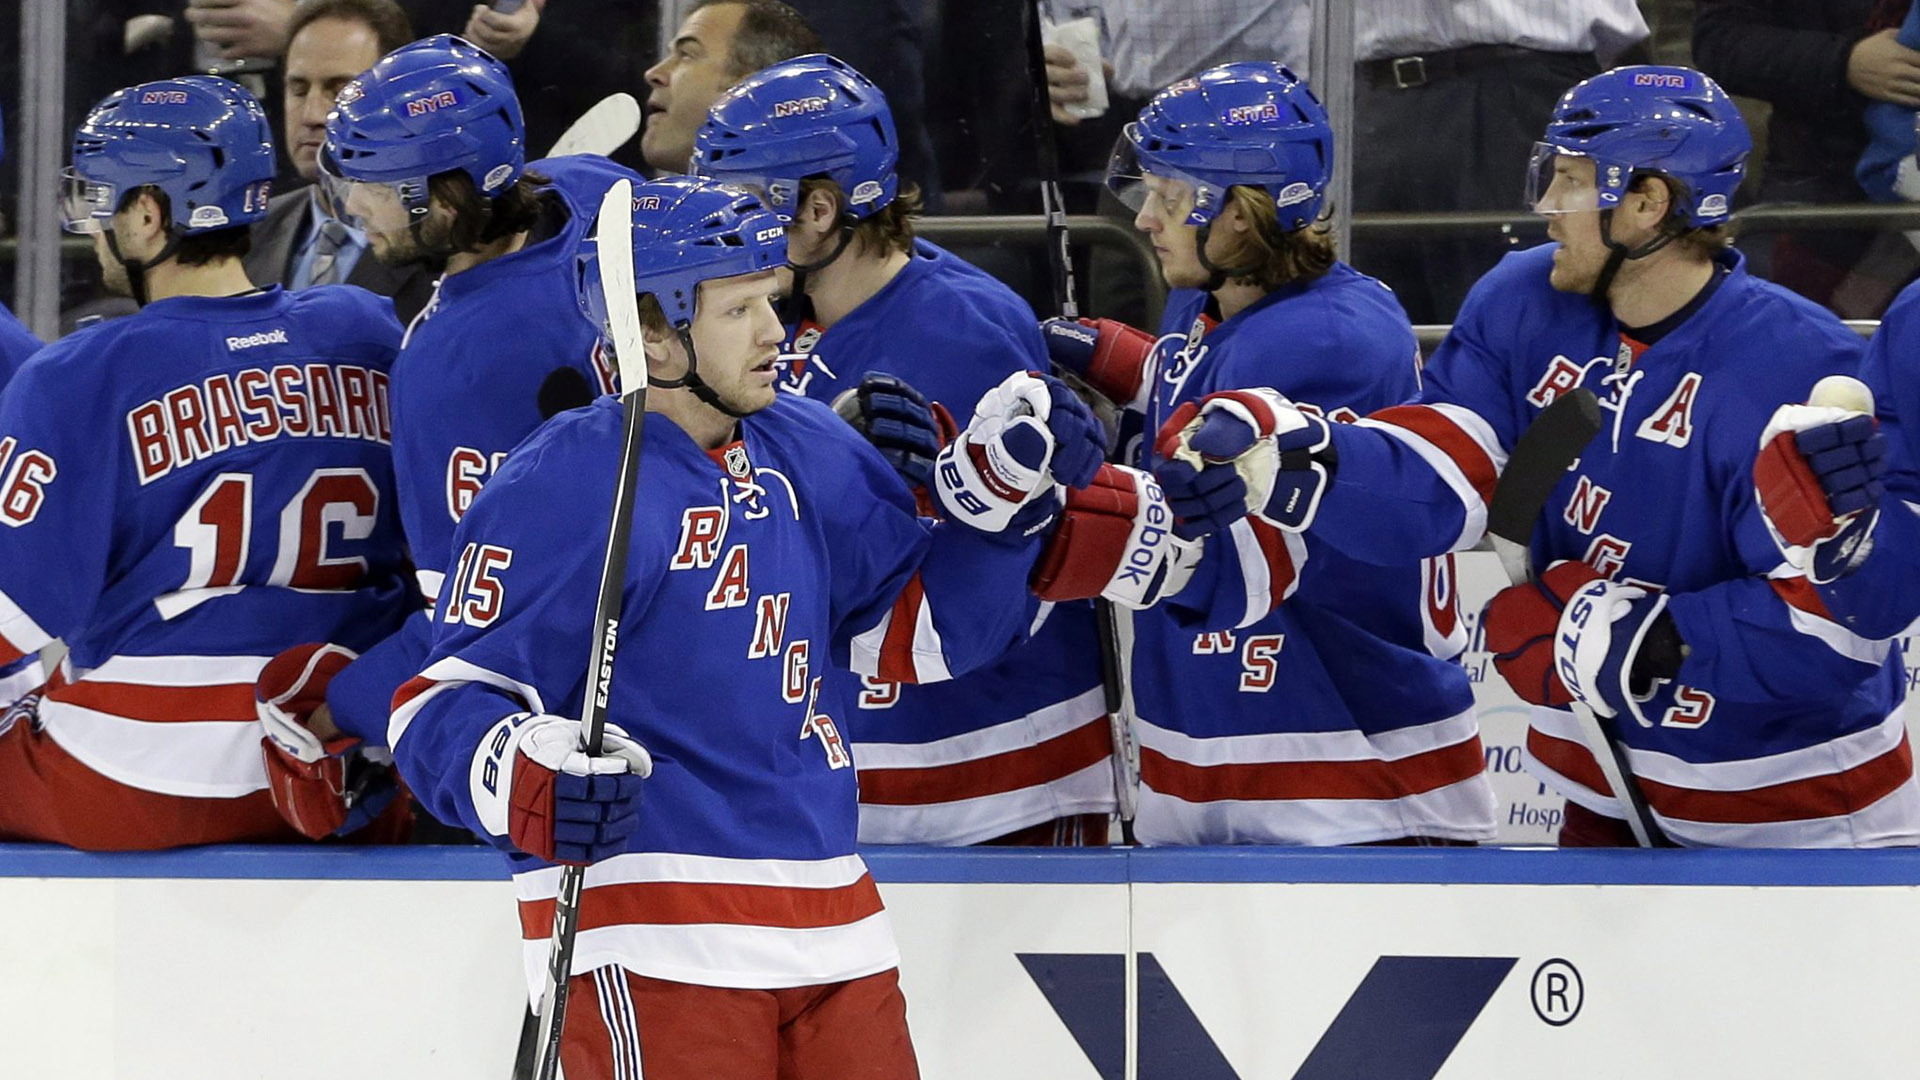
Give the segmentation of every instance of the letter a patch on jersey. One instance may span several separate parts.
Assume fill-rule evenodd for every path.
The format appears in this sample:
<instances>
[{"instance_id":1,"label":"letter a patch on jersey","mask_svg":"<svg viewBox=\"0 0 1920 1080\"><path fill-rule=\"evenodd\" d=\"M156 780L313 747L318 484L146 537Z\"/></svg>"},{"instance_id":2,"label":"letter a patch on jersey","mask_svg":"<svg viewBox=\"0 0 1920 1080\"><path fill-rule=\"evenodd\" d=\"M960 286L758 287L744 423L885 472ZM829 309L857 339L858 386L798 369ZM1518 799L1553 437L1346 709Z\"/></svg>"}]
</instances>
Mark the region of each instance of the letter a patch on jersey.
<instances>
[{"instance_id":1,"label":"letter a patch on jersey","mask_svg":"<svg viewBox=\"0 0 1920 1080\"><path fill-rule=\"evenodd\" d=\"M1690 441L1693 425L1691 413L1703 379L1698 373L1688 372L1681 380L1663 404L1638 426L1635 433L1637 437L1679 448L1685 448Z\"/></svg>"}]
</instances>

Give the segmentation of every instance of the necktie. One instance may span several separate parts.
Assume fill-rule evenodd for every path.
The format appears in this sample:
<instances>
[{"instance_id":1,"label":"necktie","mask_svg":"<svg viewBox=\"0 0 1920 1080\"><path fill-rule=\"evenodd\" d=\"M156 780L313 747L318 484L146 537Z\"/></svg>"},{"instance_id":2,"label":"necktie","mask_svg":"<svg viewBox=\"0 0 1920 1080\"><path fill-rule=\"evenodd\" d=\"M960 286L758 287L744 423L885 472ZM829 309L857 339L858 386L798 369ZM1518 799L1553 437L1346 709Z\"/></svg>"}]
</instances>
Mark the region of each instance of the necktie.
<instances>
[{"instance_id":1,"label":"necktie","mask_svg":"<svg viewBox=\"0 0 1920 1080\"><path fill-rule=\"evenodd\" d=\"M320 223L319 232L314 244L314 256L310 266L309 285L316 286L338 283L338 253L349 239L346 227L340 222L332 218L328 218Z\"/></svg>"}]
</instances>

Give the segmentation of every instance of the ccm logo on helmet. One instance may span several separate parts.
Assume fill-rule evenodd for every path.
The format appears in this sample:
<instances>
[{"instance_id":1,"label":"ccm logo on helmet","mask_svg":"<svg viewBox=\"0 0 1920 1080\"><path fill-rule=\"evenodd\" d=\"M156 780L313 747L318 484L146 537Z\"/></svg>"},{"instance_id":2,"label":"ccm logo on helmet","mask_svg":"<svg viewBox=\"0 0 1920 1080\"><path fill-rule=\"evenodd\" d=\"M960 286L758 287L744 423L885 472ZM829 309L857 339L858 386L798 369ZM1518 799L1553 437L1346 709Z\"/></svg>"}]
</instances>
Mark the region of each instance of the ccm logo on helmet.
<instances>
[{"instance_id":1,"label":"ccm logo on helmet","mask_svg":"<svg viewBox=\"0 0 1920 1080\"><path fill-rule=\"evenodd\" d=\"M455 106L460 100L455 91L449 89L424 97L411 100L406 103L407 116L419 116Z\"/></svg>"},{"instance_id":2,"label":"ccm logo on helmet","mask_svg":"<svg viewBox=\"0 0 1920 1080\"><path fill-rule=\"evenodd\" d=\"M1672 73L1655 73L1643 72L1633 74L1632 83L1636 86L1649 86L1678 89L1685 89L1688 85L1688 79L1683 75Z\"/></svg>"},{"instance_id":3,"label":"ccm logo on helmet","mask_svg":"<svg viewBox=\"0 0 1920 1080\"><path fill-rule=\"evenodd\" d=\"M829 98L822 96L809 97L774 103L773 116L778 118L823 111L829 106Z\"/></svg>"},{"instance_id":4,"label":"ccm logo on helmet","mask_svg":"<svg viewBox=\"0 0 1920 1080\"><path fill-rule=\"evenodd\" d=\"M765 243L783 236L786 231L784 225L761 230L756 233L755 239L757 243Z\"/></svg>"},{"instance_id":5,"label":"ccm logo on helmet","mask_svg":"<svg viewBox=\"0 0 1920 1080\"><path fill-rule=\"evenodd\" d=\"M1229 109L1224 115L1224 122L1228 124L1249 124L1269 120L1278 120L1280 116L1278 107L1272 102L1253 105L1237 106Z\"/></svg>"},{"instance_id":6,"label":"ccm logo on helmet","mask_svg":"<svg viewBox=\"0 0 1920 1080\"><path fill-rule=\"evenodd\" d=\"M186 104L188 100L187 92L176 90L151 90L143 92L141 99L142 104Z\"/></svg>"}]
</instances>

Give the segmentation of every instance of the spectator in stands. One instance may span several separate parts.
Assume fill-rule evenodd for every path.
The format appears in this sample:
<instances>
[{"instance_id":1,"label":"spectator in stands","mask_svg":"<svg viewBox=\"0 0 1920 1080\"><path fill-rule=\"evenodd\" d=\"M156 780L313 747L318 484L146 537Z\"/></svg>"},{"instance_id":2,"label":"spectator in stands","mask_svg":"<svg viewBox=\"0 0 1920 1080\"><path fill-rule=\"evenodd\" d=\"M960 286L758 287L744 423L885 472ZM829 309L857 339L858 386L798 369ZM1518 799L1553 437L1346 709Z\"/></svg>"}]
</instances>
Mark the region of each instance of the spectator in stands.
<instances>
[{"instance_id":1,"label":"spectator in stands","mask_svg":"<svg viewBox=\"0 0 1920 1080\"><path fill-rule=\"evenodd\" d=\"M759 60L741 67L726 86L781 60L816 51L829 52L872 78L890 103L900 141L899 176L918 185L928 211L940 211L941 189L926 121L926 70L931 57L924 51L920 16L924 8L940 0L790 0L790 5L759 0L718 0L748 9L739 16L752 36L786 33L781 24L791 20L807 28L813 44L805 48L790 40L776 49L770 40L762 40L756 58L743 54L737 58ZM701 9L715 5L716 0L660 0L664 26L685 25ZM691 151L693 130L703 121L705 108L719 92L708 95L699 112L685 114L686 130L675 134L675 140L685 139L685 149L670 147L681 156L671 164L654 168L675 172L685 171L685 155ZM970 0L966 5L952 4L971 10L979 0Z\"/></svg>"},{"instance_id":2,"label":"spectator in stands","mask_svg":"<svg viewBox=\"0 0 1920 1080\"><path fill-rule=\"evenodd\" d=\"M243 262L249 277L258 285L278 283L290 289L337 283L353 284L393 299L401 323L409 323L429 299L433 283L422 266L395 267L365 256L368 244L364 233L336 219L321 187L312 183L318 175L317 154L325 136L325 121L339 90L384 55L414 39L408 16L393 0L304 0L294 15L284 69L283 142L299 176L308 185L270 199L266 216L253 226L252 249Z\"/></svg>"},{"instance_id":3,"label":"spectator in stands","mask_svg":"<svg viewBox=\"0 0 1920 1080\"><path fill-rule=\"evenodd\" d=\"M1696 15L1693 44L1697 64L1732 93L1755 97L1772 105L1766 166L1757 194L1765 202L1850 203L1868 198L1853 172L1868 139L1862 117L1869 100L1920 108L1920 53L1898 43L1896 29L1907 12L1910 0L1702 0ZM1742 245L1764 274L1846 317L1877 318L1920 265L1920 258L1902 236L1861 231L1791 232Z\"/></svg>"},{"instance_id":4,"label":"spectator in stands","mask_svg":"<svg viewBox=\"0 0 1920 1080\"><path fill-rule=\"evenodd\" d=\"M544 18L549 0L524 0L517 9L504 13L482 3L474 6L460 34L507 64L523 103L530 159L545 155L558 137L590 107L612 93L625 91L643 97L639 90L643 58L657 54L658 23L654 5L623 0L564 0L552 18ZM631 142L610 156L635 169L641 164L639 151Z\"/></svg>"},{"instance_id":5,"label":"spectator in stands","mask_svg":"<svg viewBox=\"0 0 1920 1080\"><path fill-rule=\"evenodd\" d=\"M1531 148L1558 98L1577 82L1598 73L1648 36L1648 27L1633 0L1569 0L1548 4L1509 0L1357 0L1353 205L1356 211L1514 210L1519 200L1512 178L1524 174ZM1354 238L1354 264L1389 283L1415 323L1450 323L1469 287L1494 265L1507 246L1497 238L1398 239L1360 234Z\"/></svg>"},{"instance_id":6,"label":"spectator in stands","mask_svg":"<svg viewBox=\"0 0 1920 1080\"><path fill-rule=\"evenodd\" d=\"M641 144L647 166L660 174L686 173L693 151L695 134L707 116L707 111L720 94L751 73L796 56L825 51L819 37L796 10L777 0L699 0L688 12L662 58L644 74L649 86Z\"/></svg>"}]
</instances>

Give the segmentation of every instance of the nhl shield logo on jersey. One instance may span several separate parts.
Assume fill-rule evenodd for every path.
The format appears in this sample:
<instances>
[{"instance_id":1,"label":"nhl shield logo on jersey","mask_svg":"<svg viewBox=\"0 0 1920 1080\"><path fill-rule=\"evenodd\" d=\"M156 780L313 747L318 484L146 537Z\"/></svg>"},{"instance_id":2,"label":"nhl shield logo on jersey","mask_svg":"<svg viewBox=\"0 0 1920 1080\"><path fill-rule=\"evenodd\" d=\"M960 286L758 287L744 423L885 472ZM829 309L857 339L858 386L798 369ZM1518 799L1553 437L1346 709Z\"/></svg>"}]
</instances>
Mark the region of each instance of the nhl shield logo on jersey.
<instances>
[{"instance_id":1,"label":"nhl shield logo on jersey","mask_svg":"<svg viewBox=\"0 0 1920 1080\"><path fill-rule=\"evenodd\" d=\"M723 463L729 475L737 480L745 479L751 472L751 466L743 443L736 442L728 446L723 453Z\"/></svg>"}]
</instances>

